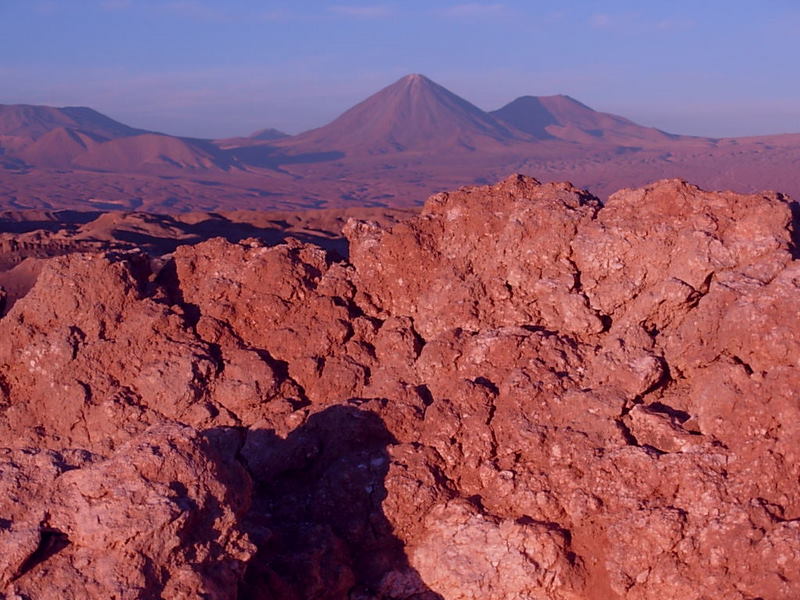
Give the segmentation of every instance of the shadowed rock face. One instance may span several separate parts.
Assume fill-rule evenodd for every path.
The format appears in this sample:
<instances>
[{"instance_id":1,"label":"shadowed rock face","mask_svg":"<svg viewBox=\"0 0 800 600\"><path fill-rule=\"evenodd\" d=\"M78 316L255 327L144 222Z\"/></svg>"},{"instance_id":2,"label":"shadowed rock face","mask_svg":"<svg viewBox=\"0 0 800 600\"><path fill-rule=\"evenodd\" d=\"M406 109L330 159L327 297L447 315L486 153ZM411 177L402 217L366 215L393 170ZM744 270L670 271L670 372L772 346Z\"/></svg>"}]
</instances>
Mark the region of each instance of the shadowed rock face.
<instances>
[{"instance_id":1,"label":"shadowed rock face","mask_svg":"<svg viewBox=\"0 0 800 600\"><path fill-rule=\"evenodd\" d=\"M123 598L372 599L790 599L800 595L799 319L800 281L791 204L781 194L742 195L706 192L674 179L613 195L605 205L579 189L516 176L490 187L468 188L430 198L421 214L393 225L354 221L348 223L349 261L335 260L318 246L292 241L271 248L256 240L207 240L157 260L137 251L77 253L44 260L29 292L0 321L0 458L0 579L7 597L54 598L113 597Z\"/></svg>"},{"instance_id":2,"label":"shadowed rock face","mask_svg":"<svg viewBox=\"0 0 800 600\"><path fill-rule=\"evenodd\" d=\"M1 575L9 597L50 598L120 598L187 597L235 598L235 588L255 548L238 524L250 503L250 481L244 469L232 457L221 455L189 427L162 423L122 446L108 460L86 452L59 453L40 450L4 450L2 457L3 514L11 517L1 533L6 554Z\"/></svg>"}]
</instances>

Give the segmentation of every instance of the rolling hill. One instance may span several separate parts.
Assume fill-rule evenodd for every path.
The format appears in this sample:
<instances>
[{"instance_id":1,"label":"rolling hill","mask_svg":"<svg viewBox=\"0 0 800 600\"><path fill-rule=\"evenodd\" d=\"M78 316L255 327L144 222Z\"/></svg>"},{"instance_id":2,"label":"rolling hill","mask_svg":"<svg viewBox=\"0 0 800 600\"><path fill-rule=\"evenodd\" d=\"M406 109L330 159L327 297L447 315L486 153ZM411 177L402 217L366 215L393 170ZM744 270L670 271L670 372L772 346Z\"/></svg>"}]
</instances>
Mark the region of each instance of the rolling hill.
<instances>
[{"instance_id":1,"label":"rolling hill","mask_svg":"<svg viewBox=\"0 0 800 600\"><path fill-rule=\"evenodd\" d=\"M59 108L47 106L25 105L0 105L0 136L10 136L35 140L56 129L64 129L78 131L106 140L145 133L144 130L133 128L112 119L90 108L84 107L69 107Z\"/></svg>"}]
</instances>

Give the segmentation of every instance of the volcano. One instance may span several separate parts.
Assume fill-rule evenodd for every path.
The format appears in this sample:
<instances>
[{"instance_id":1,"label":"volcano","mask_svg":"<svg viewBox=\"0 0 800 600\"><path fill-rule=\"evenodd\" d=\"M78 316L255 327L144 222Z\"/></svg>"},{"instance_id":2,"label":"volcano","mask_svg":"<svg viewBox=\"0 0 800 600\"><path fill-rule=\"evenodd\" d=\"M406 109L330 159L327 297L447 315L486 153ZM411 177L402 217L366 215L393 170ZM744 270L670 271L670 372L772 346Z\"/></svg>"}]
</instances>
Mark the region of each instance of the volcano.
<instances>
[{"instance_id":1,"label":"volcano","mask_svg":"<svg viewBox=\"0 0 800 600\"><path fill-rule=\"evenodd\" d=\"M26 105L0 106L0 206L18 209L97 207L96 198L111 206L163 212L252 208L275 210L364 206L376 207L417 205L426 195L471 183L483 184L517 171L546 181L567 180L602 197L620 188L636 187L660 178L689 178L707 187L751 193L770 187L800 198L800 134L717 139L672 134L619 116L598 111L568 96L523 96L489 113L421 75L408 75L364 100L327 125L290 137L268 128L248 136L209 140L176 137L135 129L88 108L60 108Z\"/></svg>"},{"instance_id":2,"label":"volcano","mask_svg":"<svg viewBox=\"0 0 800 600\"><path fill-rule=\"evenodd\" d=\"M552 96L522 96L490 114L498 120L539 140L558 139L575 142L588 143L605 142L616 145L631 145L654 144L672 141L680 137L655 128L642 126L621 116L596 111L568 95L554 95Z\"/></svg>"},{"instance_id":3,"label":"volcano","mask_svg":"<svg viewBox=\"0 0 800 600\"><path fill-rule=\"evenodd\" d=\"M409 151L434 151L446 149L450 151L467 151L484 150L506 145L522 139L524 135L422 75L411 74L383 89L347 111L328 125L303 133L286 141L288 146L301 148L305 151L338 151L347 154L379 154Z\"/></svg>"},{"instance_id":4,"label":"volcano","mask_svg":"<svg viewBox=\"0 0 800 600\"><path fill-rule=\"evenodd\" d=\"M253 133L248 137L251 139L263 141L271 141L285 138L290 136L289 135L277 129L273 128L264 128Z\"/></svg>"}]
</instances>

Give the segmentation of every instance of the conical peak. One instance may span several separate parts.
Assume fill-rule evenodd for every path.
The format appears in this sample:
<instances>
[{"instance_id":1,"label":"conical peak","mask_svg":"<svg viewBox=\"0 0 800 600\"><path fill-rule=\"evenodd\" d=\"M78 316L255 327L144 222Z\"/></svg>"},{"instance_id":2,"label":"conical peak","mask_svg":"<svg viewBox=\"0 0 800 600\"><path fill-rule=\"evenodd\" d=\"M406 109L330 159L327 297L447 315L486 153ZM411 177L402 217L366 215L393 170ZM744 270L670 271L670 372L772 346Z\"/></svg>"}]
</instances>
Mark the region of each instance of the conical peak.
<instances>
[{"instance_id":1,"label":"conical peak","mask_svg":"<svg viewBox=\"0 0 800 600\"><path fill-rule=\"evenodd\" d=\"M312 143L316 147L328 146L342 151L374 153L438 147L455 147L473 149L480 145L505 143L514 136L508 128L477 107L421 74L410 74L394 82L347 111L330 124L297 137L292 141Z\"/></svg>"},{"instance_id":2,"label":"conical peak","mask_svg":"<svg viewBox=\"0 0 800 600\"><path fill-rule=\"evenodd\" d=\"M398 81L403 82L410 84L427 83L432 83L430 79L419 73L415 73L407 75Z\"/></svg>"},{"instance_id":3,"label":"conical peak","mask_svg":"<svg viewBox=\"0 0 800 600\"><path fill-rule=\"evenodd\" d=\"M414 73L407 75L400 79L391 86L390 87L409 90L434 89L441 87L430 79L423 75Z\"/></svg>"},{"instance_id":4,"label":"conical peak","mask_svg":"<svg viewBox=\"0 0 800 600\"><path fill-rule=\"evenodd\" d=\"M381 106L381 110L386 110L391 104L396 108L403 106L419 107L427 103L451 105L451 109L457 105L459 110L479 110L447 89L421 74L410 74L396 81L392 84L384 88L366 100L365 103Z\"/></svg>"}]
</instances>

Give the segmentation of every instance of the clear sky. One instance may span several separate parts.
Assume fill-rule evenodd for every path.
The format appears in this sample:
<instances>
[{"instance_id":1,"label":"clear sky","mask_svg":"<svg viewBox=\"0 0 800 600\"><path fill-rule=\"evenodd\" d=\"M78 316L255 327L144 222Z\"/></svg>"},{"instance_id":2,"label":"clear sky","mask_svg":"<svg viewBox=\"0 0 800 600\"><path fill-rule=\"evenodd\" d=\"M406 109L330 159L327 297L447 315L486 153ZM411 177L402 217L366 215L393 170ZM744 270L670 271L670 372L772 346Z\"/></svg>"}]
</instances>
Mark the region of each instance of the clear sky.
<instances>
[{"instance_id":1,"label":"clear sky","mask_svg":"<svg viewBox=\"0 0 800 600\"><path fill-rule=\"evenodd\" d=\"M326 123L353 104L408 73L422 73L484 109L493 110L521 95L569 94L592 107L677 133L720 136L800 131L800 0L575 0L435 1L205 0L0 0L0 102L90 106L130 125L183 135L232 136L271 126L294 133Z\"/></svg>"}]
</instances>

